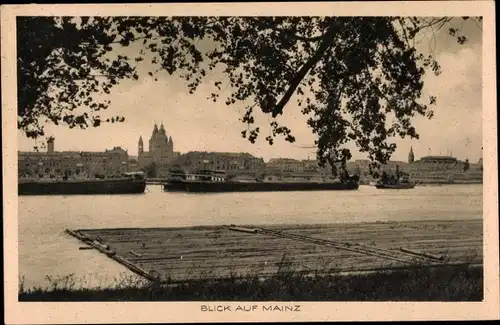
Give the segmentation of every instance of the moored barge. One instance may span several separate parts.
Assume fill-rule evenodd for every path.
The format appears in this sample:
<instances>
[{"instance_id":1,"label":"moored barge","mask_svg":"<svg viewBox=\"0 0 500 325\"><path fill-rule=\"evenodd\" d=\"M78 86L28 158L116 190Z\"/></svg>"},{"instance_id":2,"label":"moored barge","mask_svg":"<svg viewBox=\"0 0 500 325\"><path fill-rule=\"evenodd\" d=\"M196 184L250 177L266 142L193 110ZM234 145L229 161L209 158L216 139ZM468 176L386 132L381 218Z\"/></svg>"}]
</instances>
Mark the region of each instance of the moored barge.
<instances>
[{"instance_id":1,"label":"moored barge","mask_svg":"<svg viewBox=\"0 0 500 325\"><path fill-rule=\"evenodd\" d=\"M223 172L211 171L205 171L191 175L171 175L170 179L163 185L163 190L169 192L176 191L196 193L223 192L260 192L283 191L315 191L338 190L356 190L360 187L357 179L351 179L343 182L337 181L316 182L312 181L307 181L299 182L295 181L291 182L275 181L241 181L227 180Z\"/></svg>"},{"instance_id":2,"label":"moored barge","mask_svg":"<svg viewBox=\"0 0 500 325\"><path fill-rule=\"evenodd\" d=\"M94 179L71 179L55 180L51 179L41 180L19 180L18 185L18 195L82 195L113 194L135 194L144 193L146 185L146 179L142 173L126 173L116 178Z\"/></svg>"},{"instance_id":3,"label":"moored barge","mask_svg":"<svg viewBox=\"0 0 500 325\"><path fill-rule=\"evenodd\" d=\"M414 183L406 183L390 184L378 183L374 186L378 189L412 189L416 186L415 185Z\"/></svg>"}]
</instances>

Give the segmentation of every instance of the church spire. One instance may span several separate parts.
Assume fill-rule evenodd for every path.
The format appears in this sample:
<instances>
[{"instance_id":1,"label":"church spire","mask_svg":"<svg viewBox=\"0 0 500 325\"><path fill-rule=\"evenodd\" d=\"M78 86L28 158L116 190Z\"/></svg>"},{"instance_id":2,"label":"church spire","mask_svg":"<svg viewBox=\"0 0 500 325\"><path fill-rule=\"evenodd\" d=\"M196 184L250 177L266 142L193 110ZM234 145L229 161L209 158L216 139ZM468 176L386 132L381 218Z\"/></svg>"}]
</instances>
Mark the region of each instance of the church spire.
<instances>
[{"instance_id":1,"label":"church spire","mask_svg":"<svg viewBox=\"0 0 500 325\"><path fill-rule=\"evenodd\" d=\"M160 128L160 133L163 135L165 135L165 129L162 121Z\"/></svg>"},{"instance_id":2,"label":"church spire","mask_svg":"<svg viewBox=\"0 0 500 325\"><path fill-rule=\"evenodd\" d=\"M139 156L142 155L143 151L144 153L143 144L143 140L141 135L138 142L138 154Z\"/></svg>"},{"instance_id":3,"label":"church spire","mask_svg":"<svg viewBox=\"0 0 500 325\"><path fill-rule=\"evenodd\" d=\"M410 147L410 151L408 155L408 163L410 163L410 164L414 162L414 154L412 146Z\"/></svg>"}]
</instances>

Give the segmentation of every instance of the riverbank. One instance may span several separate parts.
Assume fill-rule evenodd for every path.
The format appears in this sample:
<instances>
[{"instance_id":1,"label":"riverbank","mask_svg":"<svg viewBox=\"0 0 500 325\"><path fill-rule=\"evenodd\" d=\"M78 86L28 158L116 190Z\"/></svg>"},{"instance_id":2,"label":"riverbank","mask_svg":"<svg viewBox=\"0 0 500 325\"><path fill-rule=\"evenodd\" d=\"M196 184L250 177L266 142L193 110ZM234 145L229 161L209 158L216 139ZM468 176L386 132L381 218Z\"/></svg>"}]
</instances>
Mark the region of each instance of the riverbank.
<instances>
[{"instance_id":1,"label":"riverbank","mask_svg":"<svg viewBox=\"0 0 500 325\"><path fill-rule=\"evenodd\" d=\"M190 280L178 285L163 285L154 287L149 283L140 279L125 279L117 286L110 288L85 289L75 287L78 280L65 278L54 280L52 289L30 289L20 288L19 301L481 301L483 297L483 267L455 266L428 267L346 275L332 273L307 276L297 273L283 264L278 272L271 277L263 279L254 273L220 280Z\"/></svg>"}]
</instances>

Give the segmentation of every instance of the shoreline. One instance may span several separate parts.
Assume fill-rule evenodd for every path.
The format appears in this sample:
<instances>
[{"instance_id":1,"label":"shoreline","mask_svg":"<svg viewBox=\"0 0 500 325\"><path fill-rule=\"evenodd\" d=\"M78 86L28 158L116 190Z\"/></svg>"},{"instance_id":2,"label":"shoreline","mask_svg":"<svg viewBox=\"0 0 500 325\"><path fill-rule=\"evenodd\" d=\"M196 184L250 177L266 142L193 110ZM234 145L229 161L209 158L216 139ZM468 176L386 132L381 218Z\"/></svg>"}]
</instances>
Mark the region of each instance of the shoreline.
<instances>
[{"instance_id":1,"label":"shoreline","mask_svg":"<svg viewBox=\"0 0 500 325\"><path fill-rule=\"evenodd\" d=\"M374 221L344 222L314 223L279 223L259 224L258 227L269 227L274 228L278 227L293 228L298 228L302 227L306 228L338 225L340 226L370 224L395 224L416 223L414 224L423 223L436 222L443 223L466 222L472 222L474 223L483 221L482 217L476 218L446 219L435 218L437 219L393 221ZM81 228L77 230L81 231L110 230L190 230L198 230L213 229L228 226L227 224L219 223L221 224L205 225L179 226L151 227L118 227L96 228ZM255 227L258 225L252 224L240 224L237 226L246 227Z\"/></svg>"},{"instance_id":2,"label":"shoreline","mask_svg":"<svg viewBox=\"0 0 500 325\"><path fill-rule=\"evenodd\" d=\"M484 297L483 286L484 280L483 267L464 266L426 267L418 269L383 271L371 273L342 275L338 273L305 275L294 272L285 268L278 273L268 278L259 278L254 274L217 280L195 280L174 285L149 283L135 279L130 279L110 288L97 288L91 289L75 288L74 283L66 281L61 287L54 279L54 286L50 289L26 289L21 286L17 296L20 302L68 301L83 302L126 301L253 301L257 302L274 301L387 301L438 301L442 302L461 301L482 301Z\"/></svg>"}]
</instances>

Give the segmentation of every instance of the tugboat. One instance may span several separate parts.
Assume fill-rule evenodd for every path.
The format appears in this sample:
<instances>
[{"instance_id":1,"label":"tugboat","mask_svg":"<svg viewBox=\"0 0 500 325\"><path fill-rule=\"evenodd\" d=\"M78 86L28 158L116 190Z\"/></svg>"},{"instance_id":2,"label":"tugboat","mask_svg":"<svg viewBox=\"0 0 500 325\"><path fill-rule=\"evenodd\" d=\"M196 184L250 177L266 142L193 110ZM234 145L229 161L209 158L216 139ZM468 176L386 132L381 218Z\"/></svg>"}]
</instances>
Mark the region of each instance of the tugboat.
<instances>
[{"instance_id":1,"label":"tugboat","mask_svg":"<svg viewBox=\"0 0 500 325\"><path fill-rule=\"evenodd\" d=\"M256 192L279 191L307 191L330 190L357 190L359 187L359 177L355 176L342 177L340 181L326 181L322 182L306 181L288 181L258 180L240 181L232 180L222 171L204 169L198 170L195 174L171 173L169 178L163 187L165 191L177 191L197 193L218 192Z\"/></svg>"},{"instance_id":2,"label":"tugboat","mask_svg":"<svg viewBox=\"0 0 500 325\"><path fill-rule=\"evenodd\" d=\"M80 179L69 179L66 175L61 179L20 179L18 182L18 195L57 195L112 194L133 194L144 193L146 185L146 180L143 173L138 172L136 173L124 173L115 177L105 178L101 176L92 179L88 178Z\"/></svg>"},{"instance_id":3,"label":"tugboat","mask_svg":"<svg viewBox=\"0 0 500 325\"><path fill-rule=\"evenodd\" d=\"M409 175L405 173L400 173L397 165L395 175L388 175L384 171L379 181L374 185L378 189L413 189L416 184L409 181Z\"/></svg>"}]
</instances>

